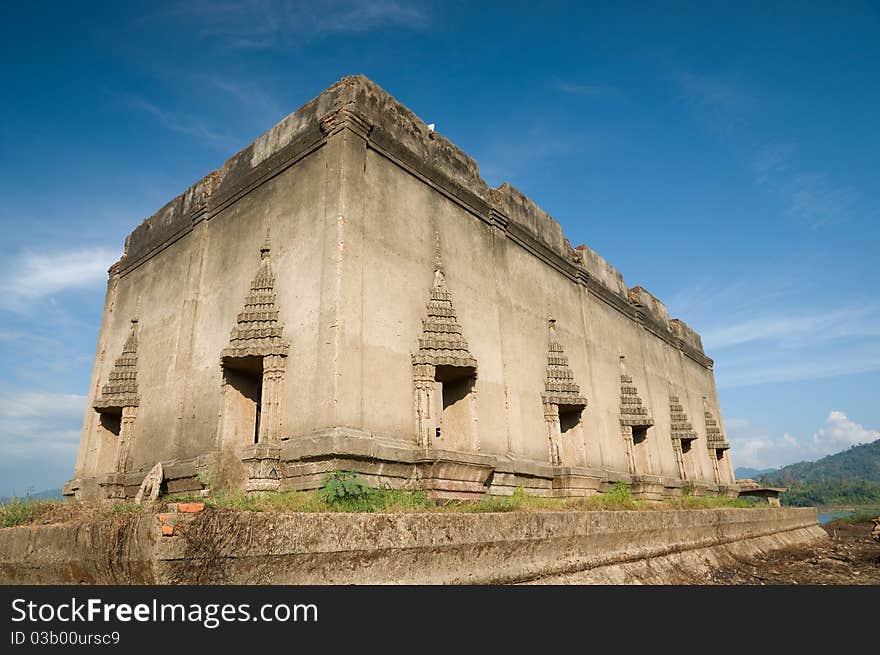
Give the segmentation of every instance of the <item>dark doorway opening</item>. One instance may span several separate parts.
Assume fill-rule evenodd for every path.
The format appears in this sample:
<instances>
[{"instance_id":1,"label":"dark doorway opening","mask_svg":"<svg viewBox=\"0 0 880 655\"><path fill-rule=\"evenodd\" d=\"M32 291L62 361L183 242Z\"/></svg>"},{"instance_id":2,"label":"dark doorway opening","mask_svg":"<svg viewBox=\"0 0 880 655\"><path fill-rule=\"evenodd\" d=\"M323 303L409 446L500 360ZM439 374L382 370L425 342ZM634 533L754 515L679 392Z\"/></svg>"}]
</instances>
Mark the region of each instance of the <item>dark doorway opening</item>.
<instances>
[{"instance_id":1,"label":"dark doorway opening","mask_svg":"<svg viewBox=\"0 0 880 655\"><path fill-rule=\"evenodd\" d=\"M559 410L560 432L564 435L574 429L580 424L582 413L582 408L578 407L559 406Z\"/></svg>"},{"instance_id":2,"label":"dark doorway opening","mask_svg":"<svg viewBox=\"0 0 880 655\"><path fill-rule=\"evenodd\" d=\"M100 423L103 429L117 437L119 437L121 433L121 410L119 413L113 412L100 412Z\"/></svg>"},{"instance_id":3,"label":"dark doorway opening","mask_svg":"<svg viewBox=\"0 0 880 655\"><path fill-rule=\"evenodd\" d=\"M471 441L472 424L470 398L475 382L475 371L469 367L437 366L435 372L436 393L441 403L436 417L435 438L444 438L450 447L454 446L463 447Z\"/></svg>"},{"instance_id":4,"label":"dark doorway opening","mask_svg":"<svg viewBox=\"0 0 880 655\"><path fill-rule=\"evenodd\" d=\"M225 360L223 369L227 388L226 409L240 444L259 442L262 402L263 361L261 357L246 357Z\"/></svg>"},{"instance_id":5,"label":"dark doorway opening","mask_svg":"<svg viewBox=\"0 0 880 655\"><path fill-rule=\"evenodd\" d=\"M650 458L648 451L648 433L649 427L645 426L633 426L632 430L634 457L636 469L635 474L651 474Z\"/></svg>"}]
</instances>

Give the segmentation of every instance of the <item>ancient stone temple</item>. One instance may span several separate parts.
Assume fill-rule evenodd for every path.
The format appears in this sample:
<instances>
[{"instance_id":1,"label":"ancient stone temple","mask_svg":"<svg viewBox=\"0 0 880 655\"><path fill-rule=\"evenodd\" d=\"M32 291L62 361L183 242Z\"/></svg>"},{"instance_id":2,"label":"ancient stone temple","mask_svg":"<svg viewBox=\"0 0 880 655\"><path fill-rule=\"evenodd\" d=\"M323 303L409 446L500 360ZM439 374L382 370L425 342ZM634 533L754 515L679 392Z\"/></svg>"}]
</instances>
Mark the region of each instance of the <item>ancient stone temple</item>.
<instances>
[{"instance_id":1,"label":"ancient stone temple","mask_svg":"<svg viewBox=\"0 0 880 655\"><path fill-rule=\"evenodd\" d=\"M530 494L564 496L594 494L622 480L640 497L736 492L712 369L697 333L669 315L663 303L639 285L631 288L610 264L586 246L571 248L558 223L508 183L493 190L482 180L475 162L371 81L359 75L340 80L144 221L127 237L124 255L111 269L76 471L64 491L69 497L133 497L146 474L160 462L164 488L173 493L220 484L255 491L317 488L331 469L356 470L373 486L422 488L435 497L476 497L483 493L508 494L521 487Z\"/></svg>"}]
</instances>

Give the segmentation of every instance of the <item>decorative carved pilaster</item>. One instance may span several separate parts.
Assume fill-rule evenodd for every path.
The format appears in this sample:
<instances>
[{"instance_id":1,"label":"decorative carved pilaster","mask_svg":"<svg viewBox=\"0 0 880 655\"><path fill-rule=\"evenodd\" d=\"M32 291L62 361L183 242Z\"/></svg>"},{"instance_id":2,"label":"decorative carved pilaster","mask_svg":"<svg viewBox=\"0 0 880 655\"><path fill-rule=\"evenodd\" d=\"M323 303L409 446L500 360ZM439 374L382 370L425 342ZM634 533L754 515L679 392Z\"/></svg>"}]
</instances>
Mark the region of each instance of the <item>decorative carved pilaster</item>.
<instances>
[{"instance_id":1,"label":"decorative carved pilaster","mask_svg":"<svg viewBox=\"0 0 880 655\"><path fill-rule=\"evenodd\" d=\"M548 437L550 461L553 465L562 465L562 454L561 431L558 405L551 403L544 403L544 417Z\"/></svg>"},{"instance_id":2,"label":"decorative carved pilaster","mask_svg":"<svg viewBox=\"0 0 880 655\"><path fill-rule=\"evenodd\" d=\"M427 447L431 446L433 439L432 429L433 423L435 376L435 367L429 364L414 365L415 406L416 428L420 446Z\"/></svg>"},{"instance_id":3,"label":"decorative carved pilaster","mask_svg":"<svg viewBox=\"0 0 880 655\"><path fill-rule=\"evenodd\" d=\"M687 480L687 476L685 468L683 451L680 440L674 439L672 441L674 457L675 458L679 480Z\"/></svg>"},{"instance_id":4,"label":"decorative carved pilaster","mask_svg":"<svg viewBox=\"0 0 880 655\"><path fill-rule=\"evenodd\" d=\"M263 358L262 409L262 416L260 427L259 441L270 443L278 440L281 426L281 386L284 376L286 358L280 355L269 355Z\"/></svg>"},{"instance_id":5,"label":"decorative carved pilaster","mask_svg":"<svg viewBox=\"0 0 880 655\"><path fill-rule=\"evenodd\" d=\"M560 417L560 410L581 412L588 404L587 399L580 395L580 388L574 379L574 374L570 367L563 347L556 338L556 319L548 316L548 348L545 390L542 396L542 400L550 445L550 462L555 465L561 465L563 461L562 439Z\"/></svg>"},{"instance_id":6,"label":"decorative carved pilaster","mask_svg":"<svg viewBox=\"0 0 880 655\"><path fill-rule=\"evenodd\" d=\"M122 409L119 444L117 454L116 471L121 473L128 471L130 464L130 451L134 436L134 427L138 408L135 406L127 406Z\"/></svg>"},{"instance_id":7,"label":"decorative carved pilaster","mask_svg":"<svg viewBox=\"0 0 880 655\"><path fill-rule=\"evenodd\" d=\"M624 448L627 459L630 474L634 476L637 473L635 460L634 445L632 430L632 426L626 425L621 425L621 433L624 443Z\"/></svg>"},{"instance_id":8,"label":"decorative carved pilaster","mask_svg":"<svg viewBox=\"0 0 880 655\"><path fill-rule=\"evenodd\" d=\"M632 427L652 427L654 423L649 411L644 405L637 389L634 385L632 377L627 374L624 354L619 354L620 376L620 417L621 431L630 468L630 473L634 475L638 474L635 458L633 432Z\"/></svg>"},{"instance_id":9,"label":"decorative carved pilaster","mask_svg":"<svg viewBox=\"0 0 880 655\"><path fill-rule=\"evenodd\" d=\"M680 401L679 397L670 391L670 408L671 436L673 448L679 472L679 478L683 480L688 480L688 475L684 460L683 443L690 442L697 439L697 434L694 430L689 420L686 412Z\"/></svg>"},{"instance_id":10,"label":"decorative carved pilaster","mask_svg":"<svg viewBox=\"0 0 880 655\"><path fill-rule=\"evenodd\" d=\"M710 408L707 398L703 396L704 417L706 426L707 446L710 452L710 458L712 462L716 483L720 485L725 483L726 476L719 467L718 454L717 450L723 451L729 449L730 445L722 431Z\"/></svg>"}]
</instances>

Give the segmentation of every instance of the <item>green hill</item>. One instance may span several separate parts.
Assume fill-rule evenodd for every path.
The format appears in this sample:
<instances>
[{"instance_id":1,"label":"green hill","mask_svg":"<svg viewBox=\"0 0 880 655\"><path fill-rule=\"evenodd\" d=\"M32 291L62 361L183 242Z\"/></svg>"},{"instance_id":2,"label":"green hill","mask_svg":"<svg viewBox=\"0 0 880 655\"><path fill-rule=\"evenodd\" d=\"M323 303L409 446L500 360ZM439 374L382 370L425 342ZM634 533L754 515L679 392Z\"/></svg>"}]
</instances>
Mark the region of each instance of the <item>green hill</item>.
<instances>
[{"instance_id":1,"label":"green hill","mask_svg":"<svg viewBox=\"0 0 880 655\"><path fill-rule=\"evenodd\" d=\"M63 497L60 488L41 491L34 493L28 492L23 495L17 495L6 497L0 497L0 504L4 504L7 503L14 498L38 500L47 499L60 499Z\"/></svg>"},{"instance_id":2,"label":"green hill","mask_svg":"<svg viewBox=\"0 0 880 655\"><path fill-rule=\"evenodd\" d=\"M812 462L799 462L761 475L758 479L761 483L770 486L787 486L790 490L782 496L784 504L797 506L880 503L880 439L868 444L853 446L848 449Z\"/></svg>"}]
</instances>

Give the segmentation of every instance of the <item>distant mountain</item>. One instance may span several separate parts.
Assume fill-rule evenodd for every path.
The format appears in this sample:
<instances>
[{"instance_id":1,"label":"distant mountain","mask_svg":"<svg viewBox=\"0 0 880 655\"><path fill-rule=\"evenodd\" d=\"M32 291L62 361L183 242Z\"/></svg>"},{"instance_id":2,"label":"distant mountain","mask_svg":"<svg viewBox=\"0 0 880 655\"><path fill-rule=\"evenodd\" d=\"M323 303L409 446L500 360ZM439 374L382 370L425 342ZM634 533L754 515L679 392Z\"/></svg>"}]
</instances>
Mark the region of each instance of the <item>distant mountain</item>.
<instances>
[{"instance_id":1,"label":"distant mountain","mask_svg":"<svg viewBox=\"0 0 880 655\"><path fill-rule=\"evenodd\" d=\"M790 491L782 496L784 503L795 505L880 503L880 439L871 443L853 446L848 449L812 462L800 462L758 475L755 479L768 486L788 486Z\"/></svg>"},{"instance_id":2,"label":"distant mountain","mask_svg":"<svg viewBox=\"0 0 880 655\"><path fill-rule=\"evenodd\" d=\"M740 467L735 469L735 477L738 479L753 479L763 475L768 474L776 470L771 468L763 469L757 469L746 467Z\"/></svg>"},{"instance_id":3,"label":"distant mountain","mask_svg":"<svg viewBox=\"0 0 880 655\"><path fill-rule=\"evenodd\" d=\"M28 498L36 500L49 499L62 499L62 492L60 488L56 488L33 493L27 493L10 497L0 497L0 503L8 503L13 497L24 498Z\"/></svg>"}]
</instances>

